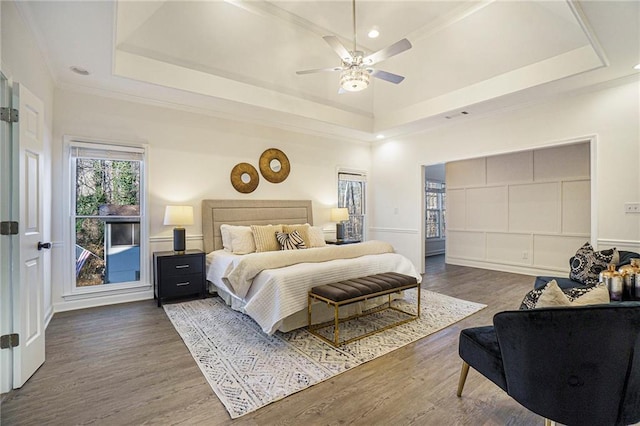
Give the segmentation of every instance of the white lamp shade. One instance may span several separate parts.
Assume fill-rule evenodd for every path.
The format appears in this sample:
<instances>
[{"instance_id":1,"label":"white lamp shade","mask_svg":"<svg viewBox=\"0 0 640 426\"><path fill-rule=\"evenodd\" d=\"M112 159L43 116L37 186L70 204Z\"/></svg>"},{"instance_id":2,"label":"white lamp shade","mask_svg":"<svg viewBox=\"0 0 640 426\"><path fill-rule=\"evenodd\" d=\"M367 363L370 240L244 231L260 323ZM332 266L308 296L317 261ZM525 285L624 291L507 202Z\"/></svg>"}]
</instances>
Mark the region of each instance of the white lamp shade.
<instances>
[{"instance_id":1,"label":"white lamp shade","mask_svg":"<svg viewBox=\"0 0 640 426\"><path fill-rule=\"evenodd\" d=\"M344 221L349 220L349 215L348 208L331 208L330 220L334 222L340 222Z\"/></svg>"},{"instance_id":2,"label":"white lamp shade","mask_svg":"<svg viewBox=\"0 0 640 426\"><path fill-rule=\"evenodd\" d=\"M171 225L178 226L191 225L194 223L193 212L193 206L166 206L164 218L164 225Z\"/></svg>"}]
</instances>

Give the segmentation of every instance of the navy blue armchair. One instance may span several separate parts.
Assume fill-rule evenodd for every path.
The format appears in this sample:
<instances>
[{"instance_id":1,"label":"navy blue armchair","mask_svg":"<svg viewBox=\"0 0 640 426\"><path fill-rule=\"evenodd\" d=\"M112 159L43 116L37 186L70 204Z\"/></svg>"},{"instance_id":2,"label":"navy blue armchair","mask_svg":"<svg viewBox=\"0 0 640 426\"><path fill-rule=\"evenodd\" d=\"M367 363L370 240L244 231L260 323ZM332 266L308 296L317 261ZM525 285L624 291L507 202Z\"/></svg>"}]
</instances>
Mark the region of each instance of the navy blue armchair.
<instances>
[{"instance_id":1,"label":"navy blue armchair","mask_svg":"<svg viewBox=\"0 0 640 426\"><path fill-rule=\"evenodd\" d=\"M567 425L625 425L640 422L640 302L621 302L623 303L566 308L548 308L502 312L494 315L493 326L471 328L460 331L459 353L463 361L457 395L461 396L470 366L492 381L523 406L547 419Z\"/></svg>"}]
</instances>

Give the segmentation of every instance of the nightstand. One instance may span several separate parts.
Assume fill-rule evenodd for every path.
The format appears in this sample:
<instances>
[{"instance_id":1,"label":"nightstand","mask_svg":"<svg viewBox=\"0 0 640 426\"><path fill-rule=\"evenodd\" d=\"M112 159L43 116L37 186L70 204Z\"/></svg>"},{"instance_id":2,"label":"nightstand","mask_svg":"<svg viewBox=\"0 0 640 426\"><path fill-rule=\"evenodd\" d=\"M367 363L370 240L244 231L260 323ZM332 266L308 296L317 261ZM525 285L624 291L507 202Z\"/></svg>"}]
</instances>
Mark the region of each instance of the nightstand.
<instances>
[{"instance_id":1,"label":"nightstand","mask_svg":"<svg viewBox=\"0 0 640 426\"><path fill-rule=\"evenodd\" d=\"M340 245L350 244L359 243L361 242L361 240L343 239L341 240L331 239L325 241L327 244Z\"/></svg>"},{"instance_id":2,"label":"nightstand","mask_svg":"<svg viewBox=\"0 0 640 426\"><path fill-rule=\"evenodd\" d=\"M200 250L188 250L183 254L179 254L173 251L153 252L154 281L154 293L159 308L164 300L196 295L202 298L205 298L205 253Z\"/></svg>"}]
</instances>

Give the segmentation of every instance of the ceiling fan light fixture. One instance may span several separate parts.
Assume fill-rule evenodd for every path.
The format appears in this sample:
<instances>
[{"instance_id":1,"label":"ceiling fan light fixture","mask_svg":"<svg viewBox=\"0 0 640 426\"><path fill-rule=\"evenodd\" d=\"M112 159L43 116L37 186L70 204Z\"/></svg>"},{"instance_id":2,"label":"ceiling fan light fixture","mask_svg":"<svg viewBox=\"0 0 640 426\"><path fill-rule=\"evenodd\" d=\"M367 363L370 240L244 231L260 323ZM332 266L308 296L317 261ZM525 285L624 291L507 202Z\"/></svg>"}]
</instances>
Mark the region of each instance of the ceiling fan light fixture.
<instances>
[{"instance_id":1,"label":"ceiling fan light fixture","mask_svg":"<svg viewBox=\"0 0 640 426\"><path fill-rule=\"evenodd\" d=\"M344 70L341 74L340 81L340 85L344 90L354 92L360 91L365 89L368 87L370 80L370 75L365 69L357 68L349 68L351 69Z\"/></svg>"}]
</instances>

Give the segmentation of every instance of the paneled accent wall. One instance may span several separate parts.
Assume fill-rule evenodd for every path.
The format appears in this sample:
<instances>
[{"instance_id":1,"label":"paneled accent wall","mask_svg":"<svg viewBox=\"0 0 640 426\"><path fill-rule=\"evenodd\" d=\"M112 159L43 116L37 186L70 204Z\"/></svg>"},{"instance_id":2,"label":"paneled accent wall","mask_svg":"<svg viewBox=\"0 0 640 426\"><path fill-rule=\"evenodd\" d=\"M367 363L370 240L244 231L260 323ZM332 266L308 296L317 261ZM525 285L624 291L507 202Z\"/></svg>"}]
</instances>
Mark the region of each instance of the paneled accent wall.
<instances>
[{"instance_id":1,"label":"paneled accent wall","mask_svg":"<svg viewBox=\"0 0 640 426\"><path fill-rule=\"evenodd\" d=\"M568 260L583 243L590 240L590 222L591 214L590 147L589 142L446 163L447 203L447 262L455 264L490 264L494 268L498 265L536 270L568 271Z\"/></svg>"}]
</instances>

